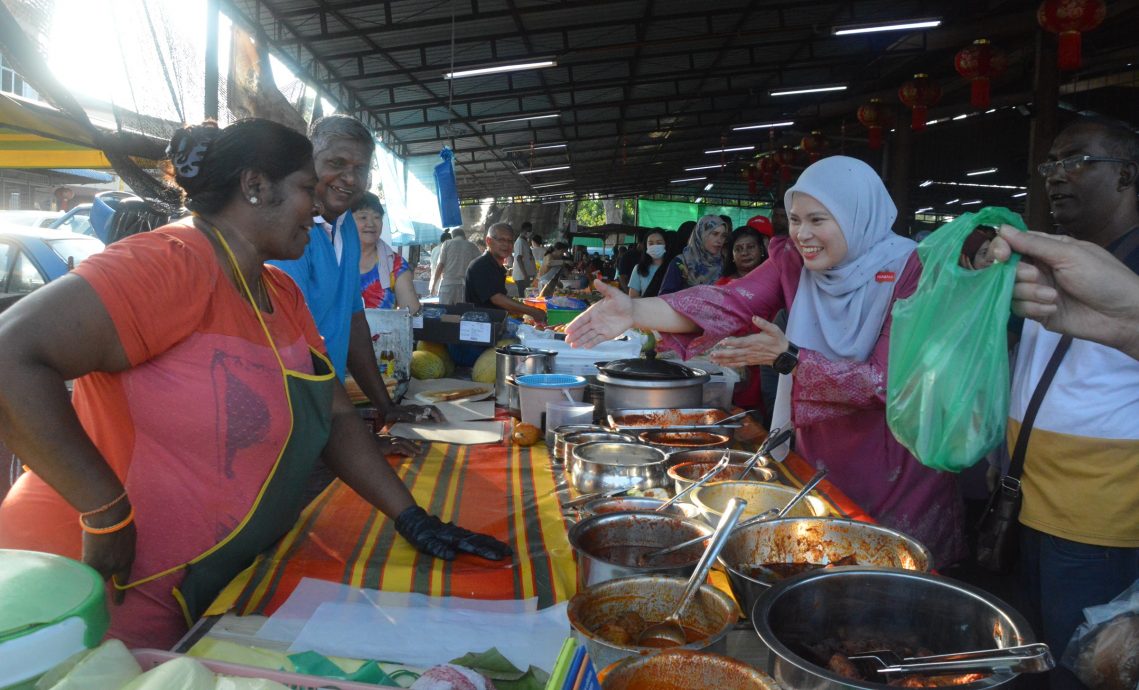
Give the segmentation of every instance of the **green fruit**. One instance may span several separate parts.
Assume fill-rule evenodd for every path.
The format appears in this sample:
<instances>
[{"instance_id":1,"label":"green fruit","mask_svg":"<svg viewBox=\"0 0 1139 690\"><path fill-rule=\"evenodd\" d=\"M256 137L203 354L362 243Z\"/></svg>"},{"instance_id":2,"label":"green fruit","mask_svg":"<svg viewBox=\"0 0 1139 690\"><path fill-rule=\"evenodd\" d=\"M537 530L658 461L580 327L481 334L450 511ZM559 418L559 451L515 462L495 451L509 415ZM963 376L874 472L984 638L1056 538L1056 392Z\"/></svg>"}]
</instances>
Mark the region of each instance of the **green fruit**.
<instances>
[{"instance_id":1,"label":"green fruit","mask_svg":"<svg viewBox=\"0 0 1139 690\"><path fill-rule=\"evenodd\" d=\"M445 376L451 376L455 370L455 364L446 345L445 344L425 341L419 341L416 347L416 351L422 351L431 353L437 356L443 362L445 369Z\"/></svg>"},{"instance_id":2,"label":"green fruit","mask_svg":"<svg viewBox=\"0 0 1139 690\"><path fill-rule=\"evenodd\" d=\"M472 380L476 382L485 383L495 383L496 379L496 355L495 348L488 348L479 356L472 368Z\"/></svg>"},{"instance_id":3,"label":"green fruit","mask_svg":"<svg viewBox=\"0 0 1139 690\"><path fill-rule=\"evenodd\" d=\"M443 378L446 374L446 368L444 362L436 355L430 352L422 351L414 351L411 356L410 371L412 377L420 380Z\"/></svg>"},{"instance_id":4,"label":"green fruit","mask_svg":"<svg viewBox=\"0 0 1139 690\"><path fill-rule=\"evenodd\" d=\"M645 332L645 336L641 346L641 352L645 353L653 349L657 342L654 331Z\"/></svg>"}]
</instances>

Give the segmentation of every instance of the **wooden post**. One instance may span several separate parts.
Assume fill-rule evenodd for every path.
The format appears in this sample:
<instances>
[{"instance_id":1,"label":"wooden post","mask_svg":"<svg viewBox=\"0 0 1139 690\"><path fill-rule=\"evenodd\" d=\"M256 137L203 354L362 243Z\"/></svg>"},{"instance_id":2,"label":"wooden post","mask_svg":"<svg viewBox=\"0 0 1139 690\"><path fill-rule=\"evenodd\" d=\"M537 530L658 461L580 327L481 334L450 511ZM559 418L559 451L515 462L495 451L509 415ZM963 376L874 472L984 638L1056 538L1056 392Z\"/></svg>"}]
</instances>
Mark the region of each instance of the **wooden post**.
<instances>
[{"instance_id":1,"label":"wooden post","mask_svg":"<svg viewBox=\"0 0 1139 690\"><path fill-rule=\"evenodd\" d=\"M1033 111L1030 127L1028 167L1028 195L1026 201L1026 223L1030 229L1050 233L1053 229L1049 202L1043 179L1036 171L1036 166L1047 158L1047 154L1058 131L1059 75L1055 39L1046 35L1042 29L1036 29L1036 42Z\"/></svg>"},{"instance_id":2,"label":"wooden post","mask_svg":"<svg viewBox=\"0 0 1139 690\"><path fill-rule=\"evenodd\" d=\"M206 10L207 16L204 87L204 118L217 120L219 116L219 103L218 99L219 87L218 56L218 16L219 12L218 0L208 0Z\"/></svg>"},{"instance_id":3,"label":"wooden post","mask_svg":"<svg viewBox=\"0 0 1139 690\"><path fill-rule=\"evenodd\" d=\"M897 219L894 229L898 234L909 236L909 230L912 220L909 205L909 195L911 184L911 172L913 153L913 134L909 124L911 119L909 109L899 103L895 111L896 130L889 146L889 176L888 189L897 209Z\"/></svg>"}]
</instances>

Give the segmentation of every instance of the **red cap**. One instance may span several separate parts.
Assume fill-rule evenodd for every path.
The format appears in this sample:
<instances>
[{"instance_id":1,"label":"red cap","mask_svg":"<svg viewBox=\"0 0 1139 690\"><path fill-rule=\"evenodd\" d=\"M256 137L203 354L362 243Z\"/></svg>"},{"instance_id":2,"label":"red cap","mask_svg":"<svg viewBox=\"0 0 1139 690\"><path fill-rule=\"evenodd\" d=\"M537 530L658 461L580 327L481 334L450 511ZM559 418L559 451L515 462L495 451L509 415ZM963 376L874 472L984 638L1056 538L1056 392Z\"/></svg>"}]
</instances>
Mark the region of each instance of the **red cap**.
<instances>
[{"instance_id":1,"label":"red cap","mask_svg":"<svg viewBox=\"0 0 1139 690\"><path fill-rule=\"evenodd\" d=\"M774 236L774 228L769 218L762 215L757 215L747 221L747 226L770 238Z\"/></svg>"}]
</instances>

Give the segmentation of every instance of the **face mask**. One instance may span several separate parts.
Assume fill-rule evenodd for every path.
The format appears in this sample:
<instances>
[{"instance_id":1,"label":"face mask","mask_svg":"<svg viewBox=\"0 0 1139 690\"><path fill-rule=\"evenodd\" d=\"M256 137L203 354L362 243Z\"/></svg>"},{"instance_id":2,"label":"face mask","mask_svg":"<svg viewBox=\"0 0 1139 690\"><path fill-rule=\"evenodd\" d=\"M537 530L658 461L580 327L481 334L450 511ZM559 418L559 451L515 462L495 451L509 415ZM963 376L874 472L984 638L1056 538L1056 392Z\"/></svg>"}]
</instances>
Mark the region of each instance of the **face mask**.
<instances>
[{"instance_id":1,"label":"face mask","mask_svg":"<svg viewBox=\"0 0 1139 690\"><path fill-rule=\"evenodd\" d=\"M658 259L663 257L666 251L666 247L663 245L654 245L647 247L646 252L650 257L654 259Z\"/></svg>"}]
</instances>

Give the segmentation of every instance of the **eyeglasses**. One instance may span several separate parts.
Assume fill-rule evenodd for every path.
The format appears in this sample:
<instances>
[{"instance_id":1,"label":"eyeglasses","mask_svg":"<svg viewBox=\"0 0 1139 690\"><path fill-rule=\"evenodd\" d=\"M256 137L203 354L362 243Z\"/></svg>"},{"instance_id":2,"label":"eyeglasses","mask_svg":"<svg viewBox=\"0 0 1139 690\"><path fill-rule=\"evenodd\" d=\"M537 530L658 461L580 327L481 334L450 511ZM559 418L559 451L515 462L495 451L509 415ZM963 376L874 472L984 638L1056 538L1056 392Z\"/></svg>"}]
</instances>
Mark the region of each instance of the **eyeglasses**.
<instances>
[{"instance_id":1,"label":"eyeglasses","mask_svg":"<svg viewBox=\"0 0 1139 690\"><path fill-rule=\"evenodd\" d=\"M512 237L497 237L489 234L488 238L494 241L501 242L512 242L514 241Z\"/></svg>"},{"instance_id":2,"label":"eyeglasses","mask_svg":"<svg viewBox=\"0 0 1139 690\"><path fill-rule=\"evenodd\" d=\"M1087 155L1077 155L1054 161L1047 161L1038 165L1037 170L1040 175L1046 177L1052 175L1062 166L1066 173L1070 173L1080 170L1085 164L1099 162L1129 163L1134 162L1128 159Z\"/></svg>"}]
</instances>

